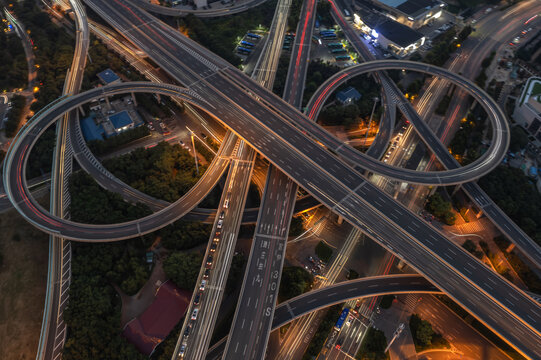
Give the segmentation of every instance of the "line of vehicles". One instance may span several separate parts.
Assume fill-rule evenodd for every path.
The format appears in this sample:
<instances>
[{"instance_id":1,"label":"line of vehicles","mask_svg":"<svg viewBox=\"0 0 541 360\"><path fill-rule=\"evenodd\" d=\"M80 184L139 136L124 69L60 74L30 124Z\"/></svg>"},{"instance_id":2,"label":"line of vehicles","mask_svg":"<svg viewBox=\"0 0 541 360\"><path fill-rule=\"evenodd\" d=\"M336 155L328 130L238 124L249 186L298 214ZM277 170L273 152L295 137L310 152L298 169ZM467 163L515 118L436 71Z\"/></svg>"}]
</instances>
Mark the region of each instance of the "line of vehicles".
<instances>
[{"instance_id":1,"label":"line of vehicles","mask_svg":"<svg viewBox=\"0 0 541 360\"><path fill-rule=\"evenodd\" d=\"M287 33L284 39L283 50L291 50L291 46L294 41L295 35L296 34L291 33Z\"/></svg>"},{"instance_id":2,"label":"line of vehicles","mask_svg":"<svg viewBox=\"0 0 541 360\"><path fill-rule=\"evenodd\" d=\"M186 352L188 338L191 330L197 320L199 312L199 306L208 283L208 281L213 265L214 258L213 257L217 249L221 237L221 233L225 216L225 212L229 205L231 194L231 192L228 192L223 204L222 209L219 214L215 233L211 244L209 248L209 253L205 261L205 268L200 285L199 286L198 292L194 298L193 303L194 307L190 316L190 320L185 329L183 335L183 340L178 354L182 359Z\"/></svg>"},{"instance_id":3,"label":"line of vehicles","mask_svg":"<svg viewBox=\"0 0 541 360\"><path fill-rule=\"evenodd\" d=\"M261 39L262 36L257 34L252 33L248 33L245 35L245 39L250 39L248 40L241 40L238 46L237 47L236 52L241 55L250 55L254 49L255 45L252 41Z\"/></svg>"}]
</instances>

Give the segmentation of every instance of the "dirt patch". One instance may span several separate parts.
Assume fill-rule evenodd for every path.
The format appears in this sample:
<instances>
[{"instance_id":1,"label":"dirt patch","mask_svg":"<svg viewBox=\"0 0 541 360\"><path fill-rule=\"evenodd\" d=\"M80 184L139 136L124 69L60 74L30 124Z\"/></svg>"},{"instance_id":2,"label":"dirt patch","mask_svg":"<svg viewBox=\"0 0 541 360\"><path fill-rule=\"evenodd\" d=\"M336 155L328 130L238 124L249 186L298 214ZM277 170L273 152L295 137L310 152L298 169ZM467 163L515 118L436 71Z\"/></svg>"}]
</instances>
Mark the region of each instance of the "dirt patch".
<instances>
[{"instance_id":1,"label":"dirt patch","mask_svg":"<svg viewBox=\"0 0 541 360\"><path fill-rule=\"evenodd\" d=\"M25 221L14 209L0 215L0 250L3 260L0 270L0 359L9 360L35 359L39 338L46 288L48 257L48 235L38 230Z\"/></svg>"}]
</instances>

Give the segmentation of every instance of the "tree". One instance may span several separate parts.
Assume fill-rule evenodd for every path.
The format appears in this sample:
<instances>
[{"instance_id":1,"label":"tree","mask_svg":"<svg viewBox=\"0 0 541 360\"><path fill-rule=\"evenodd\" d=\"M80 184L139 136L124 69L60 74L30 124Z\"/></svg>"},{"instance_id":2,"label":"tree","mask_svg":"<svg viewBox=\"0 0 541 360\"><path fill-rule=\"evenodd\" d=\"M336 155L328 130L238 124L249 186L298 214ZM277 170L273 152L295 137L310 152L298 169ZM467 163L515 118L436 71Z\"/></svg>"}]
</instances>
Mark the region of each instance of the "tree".
<instances>
[{"instance_id":1,"label":"tree","mask_svg":"<svg viewBox=\"0 0 541 360\"><path fill-rule=\"evenodd\" d=\"M444 200L438 192L429 197L427 205L427 209L435 216L439 219L444 222L448 225L453 225L456 219L456 215L452 212L452 208L451 203Z\"/></svg>"},{"instance_id":2,"label":"tree","mask_svg":"<svg viewBox=\"0 0 541 360\"><path fill-rule=\"evenodd\" d=\"M192 291L196 283L199 272L203 259L202 255L195 253L172 252L165 260L163 264L164 271L168 278L169 278L180 288Z\"/></svg>"},{"instance_id":3,"label":"tree","mask_svg":"<svg viewBox=\"0 0 541 360\"><path fill-rule=\"evenodd\" d=\"M413 314L410 319L410 328L415 342L417 346L422 349L429 347L431 344L432 338L434 334L434 330L432 329L432 325L427 321L420 318L417 314Z\"/></svg>"},{"instance_id":4,"label":"tree","mask_svg":"<svg viewBox=\"0 0 541 360\"><path fill-rule=\"evenodd\" d=\"M280 283L279 296L279 301L282 302L288 299L292 298L301 294L308 290L313 279L312 275L302 268L295 266L287 266L283 268L282 275Z\"/></svg>"},{"instance_id":5,"label":"tree","mask_svg":"<svg viewBox=\"0 0 541 360\"><path fill-rule=\"evenodd\" d=\"M387 340L383 332L372 327L370 327L367 332L359 350L356 356L356 359L361 360L383 360L388 358L384 351L387 345Z\"/></svg>"},{"instance_id":6,"label":"tree","mask_svg":"<svg viewBox=\"0 0 541 360\"><path fill-rule=\"evenodd\" d=\"M333 252L332 248L322 241L320 241L316 246L315 251L316 255L323 261L327 263L328 263L332 256Z\"/></svg>"},{"instance_id":7,"label":"tree","mask_svg":"<svg viewBox=\"0 0 541 360\"><path fill-rule=\"evenodd\" d=\"M289 230L289 236L297 236L301 235L304 231L303 221L301 216L296 216L292 218Z\"/></svg>"},{"instance_id":8,"label":"tree","mask_svg":"<svg viewBox=\"0 0 541 360\"><path fill-rule=\"evenodd\" d=\"M511 139L510 143L509 148L510 151L515 152L519 151L524 148L525 148L529 141L527 132L522 127L518 126L514 126L511 130Z\"/></svg>"}]
</instances>

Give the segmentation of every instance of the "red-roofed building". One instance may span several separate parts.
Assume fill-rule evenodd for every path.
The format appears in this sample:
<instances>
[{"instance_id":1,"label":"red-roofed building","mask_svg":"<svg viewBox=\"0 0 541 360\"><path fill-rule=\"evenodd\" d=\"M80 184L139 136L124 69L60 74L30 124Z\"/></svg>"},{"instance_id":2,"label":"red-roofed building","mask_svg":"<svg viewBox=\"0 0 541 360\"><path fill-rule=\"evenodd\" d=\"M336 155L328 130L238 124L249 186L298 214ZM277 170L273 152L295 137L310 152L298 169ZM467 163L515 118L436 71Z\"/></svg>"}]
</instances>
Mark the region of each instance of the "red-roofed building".
<instances>
[{"instance_id":1,"label":"red-roofed building","mask_svg":"<svg viewBox=\"0 0 541 360\"><path fill-rule=\"evenodd\" d=\"M154 300L150 306L139 316L127 323L122 334L142 353L146 355L150 355L159 343L163 341L170 332L185 314L188 308L192 292L180 289L170 281L166 281L158 289Z\"/></svg>"}]
</instances>

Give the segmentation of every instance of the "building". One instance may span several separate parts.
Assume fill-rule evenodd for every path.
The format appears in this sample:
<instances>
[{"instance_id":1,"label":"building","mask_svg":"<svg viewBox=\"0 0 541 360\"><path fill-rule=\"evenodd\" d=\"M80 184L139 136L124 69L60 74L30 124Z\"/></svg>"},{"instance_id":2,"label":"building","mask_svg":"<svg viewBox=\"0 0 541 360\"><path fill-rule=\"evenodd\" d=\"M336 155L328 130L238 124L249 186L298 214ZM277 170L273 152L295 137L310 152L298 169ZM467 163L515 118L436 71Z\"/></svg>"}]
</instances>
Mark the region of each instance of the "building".
<instances>
[{"instance_id":1,"label":"building","mask_svg":"<svg viewBox=\"0 0 541 360\"><path fill-rule=\"evenodd\" d=\"M124 110L110 116L108 118L112 125L115 133L117 134L127 130L134 127L134 122L126 110Z\"/></svg>"},{"instance_id":2,"label":"building","mask_svg":"<svg viewBox=\"0 0 541 360\"><path fill-rule=\"evenodd\" d=\"M404 57L409 55L416 51L419 47L423 45L425 41L425 37L421 33L393 20L388 20L374 27L372 32L372 36L377 39L382 48L390 50L399 57Z\"/></svg>"},{"instance_id":3,"label":"building","mask_svg":"<svg viewBox=\"0 0 541 360\"><path fill-rule=\"evenodd\" d=\"M541 141L541 78L537 77L531 77L526 83L520 96L517 100L513 114L513 118L517 123L525 128L532 135L538 140Z\"/></svg>"},{"instance_id":4,"label":"building","mask_svg":"<svg viewBox=\"0 0 541 360\"><path fill-rule=\"evenodd\" d=\"M336 99L343 105L348 105L360 99L361 98L361 94L354 88L350 86L344 90L337 93L336 95Z\"/></svg>"},{"instance_id":5,"label":"building","mask_svg":"<svg viewBox=\"0 0 541 360\"><path fill-rule=\"evenodd\" d=\"M93 117L86 117L80 121L81 129L84 137L86 141L103 140L104 128L100 125L96 125Z\"/></svg>"},{"instance_id":6,"label":"building","mask_svg":"<svg viewBox=\"0 0 541 360\"><path fill-rule=\"evenodd\" d=\"M354 22L361 30L365 34L364 37L368 40L373 40L378 42L382 49L388 50L392 52L398 57L402 58L415 52L419 47L423 45L426 39L421 33L389 18L378 12L368 10L366 7L357 7L354 16Z\"/></svg>"},{"instance_id":7,"label":"building","mask_svg":"<svg viewBox=\"0 0 541 360\"><path fill-rule=\"evenodd\" d=\"M445 7L445 3L438 0L372 0L373 4L379 7L382 13L391 19L407 26L413 29L417 29L429 23L431 20L439 18L442 14L443 7Z\"/></svg>"},{"instance_id":8,"label":"building","mask_svg":"<svg viewBox=\"0 0 541 360\"><path fill-rule=\"evenodd\" d=\"M117 74L113 72L110 68L107 69L97 74L98 78L106 85L121 82L121 80Z\"/></svg>"},{"instance_id":9,"label":"building","mask_svg":"<svg viewBox=\"0 0 541 360\"><path fill-rule=\"evenodd\" d=\"M128 322L124 328L122 334L130 342L142 353L149 356L155 349L167 336L186 313L191 297L191 292L180 289L170 281L167 281L158 288L154 301L142 314Z\"/></svg>"}]
</instances>

